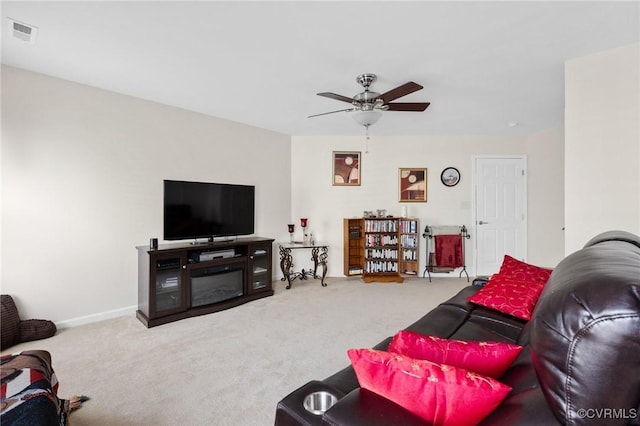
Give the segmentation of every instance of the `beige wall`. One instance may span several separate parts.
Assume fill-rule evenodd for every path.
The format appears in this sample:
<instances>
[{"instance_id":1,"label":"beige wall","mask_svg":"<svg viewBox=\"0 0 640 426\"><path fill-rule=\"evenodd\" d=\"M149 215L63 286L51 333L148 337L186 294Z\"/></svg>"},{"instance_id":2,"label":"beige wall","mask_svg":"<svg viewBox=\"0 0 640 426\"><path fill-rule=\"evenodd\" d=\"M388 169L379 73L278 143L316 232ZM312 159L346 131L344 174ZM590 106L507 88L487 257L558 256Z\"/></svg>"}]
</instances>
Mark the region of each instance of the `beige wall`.
<instances>
[{"instance_id":1,"label":"beige wall","mask_svg":"<svg viewBox=\"0 0 640 426\"><path fill-rule=\"evenodd\" d=\"M342 247L342 219L346 217L361 217L364 210L386 209L389 214L400 215L402 206L407 206L409 215L420 219L421 230L426 225L465 225L472 230L472 155L487 155L525 154L528 159L528 230L528 261L553 266L563 257L563 238L562 227L563 211L562 168L563 134L561 127L526 137L448 137L444 136L380 137L372 136L369 146L369 154L365 153L365 137L292 137L292 220L299 226L299 217L308 217L311 229L315 236L329 244L329 275L340 276L343 270ZM358 186L332 186L331 151L362 151L362 184ZM428 169L428 203L398 203L398 168L419 167ZM461 181L457 186L450 188L440 184L440 173L446 166L454 166L462 173ZM467 243L467 268L471 274L475 270L473 254L474 235ZM425 239L420 239L420 272L425 268Z\"/></svg>"},{"instance_id":2,"label":"beige wall","mask_svg":"<svg viewBox=\"0 0 640 426\"><path fill-rule=\"evenodd\" d=\"M640 235L640 44L635 44L568 61L565 67L565 94L566 100L565 123L565 188L566 200L565 217L566 229L565 252L568 254L578 249L596 233L618 228Z\"/></svg>"},{"instance_id":3,"label":"beige wall","mask_svg":"<svg viewBox=\"0 0 640 426\"><path fill-rule=\"evenodd\" d=\"M564 171L564 129L562 125L551 129L527 136L528 170L528 247L529 261L537 265L553 267L564 257Z\"/></svg>"},{"instance_id":4,"label":"beige wall","mask_svg":"<svg viewBox=\"0 0 640 426\"><path fill-rule=\"evenodd\" d=\"M364 137L292 137L8 67L2 67L2 251L1 264L2 292L14 294L24 316L38 316L72 324L132 312L137 302L137 269L135 245L145 245L152 236L162 237L162 178L256 184L257 190L256 234L287 240L286 223L295 222L299 231L299 217L307 216L316 238L330 243L329 276L342 276L342 217L361 216L363 210L387 209L390 214L399 214L402 204L397 201L398 167L428 167L428 203L407 203L408 213L426 224L472 224L472 155L524 154L528 160L528 261L553 267L562 257L564 244L561 229L563 220L563 130L561 126L525 137L450 137L444 136L376 137L374 127L367 155ZM358 187L331 186L331 155L334 150L362 150L362 185ZM459 186L446 188L438 181L441 170L447 166L457 167L463 176ZM469 273L474 272L473 237L467 244ZM424 238L421 242L421 271L424 267ZM299 266L309 263L307 256L301 256Z\"/></svg>"},{"instance_id":5,"label":"beige wall","mask_svg":"<svg viewBox=\"0 0 640 426\"><path fill-rule=\"evenodd\" d=\"M179 179L256 185L256 234L271 237L286 235L284 224L290 215L290 140L289 136L101 90L9 67L2 67L2 243L1 276L2 293L11 293L16 299L22 316L79 321L132 312L137 304L137 245L147 245L150 237L162 237L162 179Z\"/></svg>"}]
</instances>

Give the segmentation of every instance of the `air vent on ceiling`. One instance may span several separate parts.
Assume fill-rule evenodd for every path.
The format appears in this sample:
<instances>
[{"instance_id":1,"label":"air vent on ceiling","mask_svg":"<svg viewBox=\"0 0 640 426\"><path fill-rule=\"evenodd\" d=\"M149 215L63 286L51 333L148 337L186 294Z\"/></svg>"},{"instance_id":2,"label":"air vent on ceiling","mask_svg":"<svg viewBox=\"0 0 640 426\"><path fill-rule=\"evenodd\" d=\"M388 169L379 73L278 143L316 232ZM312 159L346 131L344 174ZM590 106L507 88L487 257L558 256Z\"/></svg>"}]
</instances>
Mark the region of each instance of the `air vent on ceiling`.
<instances>
[{"instance_id":1,"label":"air vent on ceiling","mask_svg":"<svg viewBox=\"0 0 640 426\"><path fill-rule=\"evenodd\" d=\"M32 44L35 44L38 28L32 25L27 24L23 22L18 21L8 17L8 24L9 36L15 39Z\"/></svg>"}]
</instances>

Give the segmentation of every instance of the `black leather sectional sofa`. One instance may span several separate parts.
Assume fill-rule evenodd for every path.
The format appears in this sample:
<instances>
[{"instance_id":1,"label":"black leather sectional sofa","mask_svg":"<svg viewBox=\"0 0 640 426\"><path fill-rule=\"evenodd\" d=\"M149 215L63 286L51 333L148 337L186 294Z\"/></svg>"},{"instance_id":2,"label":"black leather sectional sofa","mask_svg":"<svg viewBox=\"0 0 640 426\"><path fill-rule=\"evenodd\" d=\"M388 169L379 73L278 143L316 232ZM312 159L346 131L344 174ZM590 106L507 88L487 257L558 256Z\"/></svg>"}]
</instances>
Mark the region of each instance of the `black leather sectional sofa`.
<instances>
[{"instance_id":1,"label":"black leather sectional sofa","mask_svg":"<svg viewBox=\"0 0 640 426\"><path fill-rule=\"evenodd\" d=\"M516 343L523 346L520 356L498 380L513 388L500 405L482 421L481 425L640 425L640 237L624 231L609 231L596 236L580 250L566 257L555 268L538 301L530 321L526 322L502 313L468 303L467 298L479 290L479 286L469 286L406 328L419 333L454 339ZM323 380L309 382L282 399L277 405L275 425L425 425L425 421L391 401L360 387L353 368L348 366ZM305 399L310 393L326 391L335 396L338 401L322 414L314 414L303 407ZM374 347L384 351L391 341L391 336Z\"/></svg>"}]
</instances>

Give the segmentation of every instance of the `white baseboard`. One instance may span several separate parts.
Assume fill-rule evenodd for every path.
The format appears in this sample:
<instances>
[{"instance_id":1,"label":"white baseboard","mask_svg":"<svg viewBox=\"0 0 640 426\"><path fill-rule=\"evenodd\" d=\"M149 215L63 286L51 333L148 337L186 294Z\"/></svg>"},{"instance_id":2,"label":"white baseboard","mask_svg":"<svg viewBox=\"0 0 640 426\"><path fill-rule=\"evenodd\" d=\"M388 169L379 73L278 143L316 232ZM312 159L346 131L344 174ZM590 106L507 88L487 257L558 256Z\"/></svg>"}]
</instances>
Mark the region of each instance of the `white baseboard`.
<instances>
[{"instance_id":1,"label":"white baseboard","mask_svg":"<svg viewBox=\"0 0 640 426\"><path fill-rule=\"evenodd\" d=\"M55 323L57 328L62 329L75 327L100 321L130 315L134 316L137 309L137 305L127 307L80 317L70 319L61 321Z\"/></svg>"}]
</instances>

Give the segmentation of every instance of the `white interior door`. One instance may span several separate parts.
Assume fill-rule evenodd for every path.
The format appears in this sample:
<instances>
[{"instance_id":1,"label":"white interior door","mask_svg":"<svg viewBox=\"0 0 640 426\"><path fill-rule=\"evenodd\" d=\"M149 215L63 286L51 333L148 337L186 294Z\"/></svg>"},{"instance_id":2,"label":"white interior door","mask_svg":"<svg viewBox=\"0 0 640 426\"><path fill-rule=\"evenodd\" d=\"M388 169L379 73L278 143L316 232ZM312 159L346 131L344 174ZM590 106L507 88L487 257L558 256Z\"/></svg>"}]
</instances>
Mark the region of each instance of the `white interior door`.
<instances>
[{"instance_id":1,"label":"white interior door","mask_svg":"<svg viewBox=\"0 0 640 426\"><path fill-rule=\"evenodd\" d=\"M474 160L474 185L475 243L476 275L490 275L498 271L505 254L521 260L526 260L527 236L526 227L527 220L526 215L526 157L522 156L497 157L477 156Z\"/></svg>"}]
</instances>

